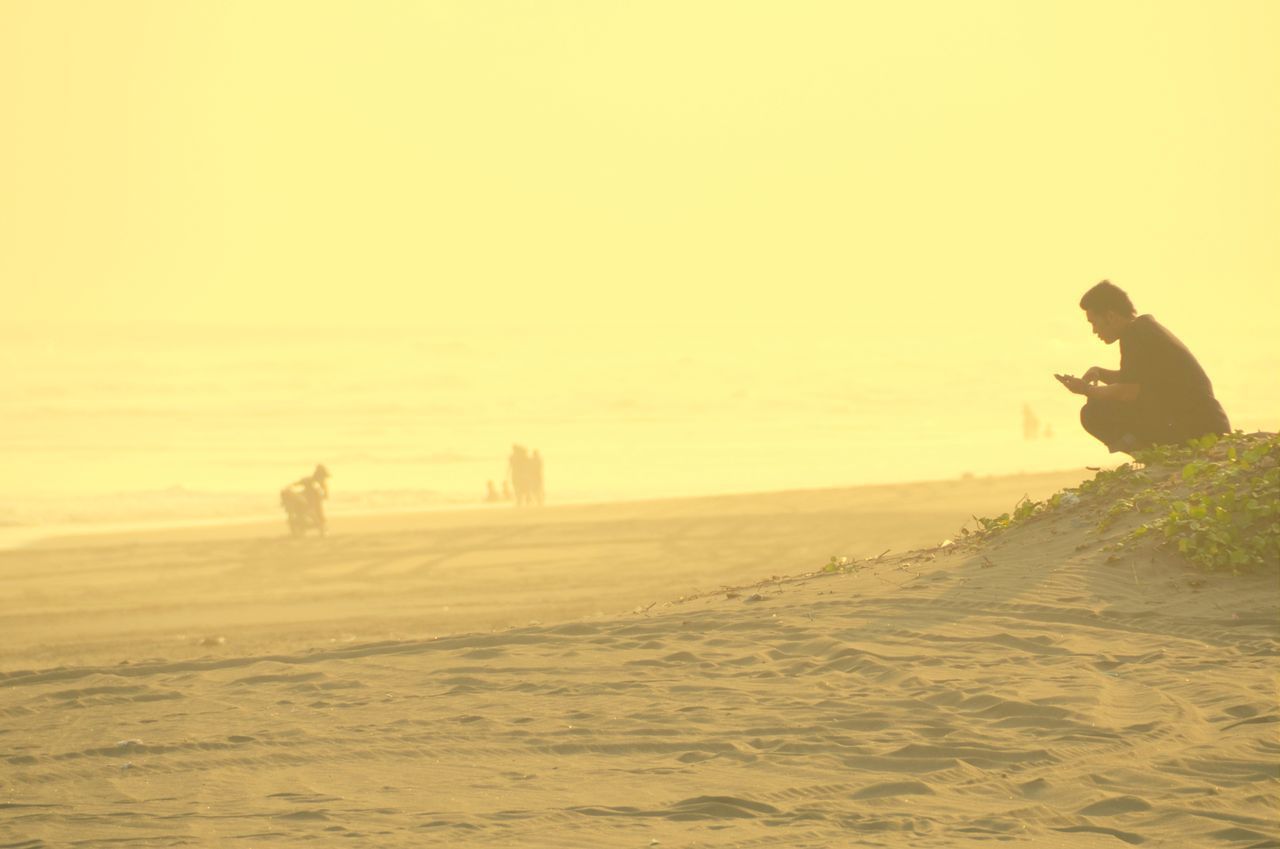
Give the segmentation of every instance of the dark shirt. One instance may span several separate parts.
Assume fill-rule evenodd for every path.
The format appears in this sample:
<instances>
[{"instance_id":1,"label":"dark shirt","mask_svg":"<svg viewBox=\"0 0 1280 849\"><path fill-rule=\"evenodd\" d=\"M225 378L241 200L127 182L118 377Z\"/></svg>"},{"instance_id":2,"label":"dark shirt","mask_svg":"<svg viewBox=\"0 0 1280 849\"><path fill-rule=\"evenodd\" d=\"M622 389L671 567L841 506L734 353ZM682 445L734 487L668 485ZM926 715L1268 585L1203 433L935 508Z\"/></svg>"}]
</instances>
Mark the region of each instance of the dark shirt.
<instances>
[{"instance_id":1,"label":"dark shirt","mask_svg":"<svg viewBox=\"0 0 1280 849\"><path fill-rule=\"evenodd\" d=\"M1226 414L1214 396L1211 382L1198 362L1185 345L1150 315L1141 315L1119 337L1121 360L1119 382L1139 385L1138 406L1146 417L1168 430L1170 441L1179 441L1208 433L1228 433L1230 428Z\"/></svg>"}]
</instances>

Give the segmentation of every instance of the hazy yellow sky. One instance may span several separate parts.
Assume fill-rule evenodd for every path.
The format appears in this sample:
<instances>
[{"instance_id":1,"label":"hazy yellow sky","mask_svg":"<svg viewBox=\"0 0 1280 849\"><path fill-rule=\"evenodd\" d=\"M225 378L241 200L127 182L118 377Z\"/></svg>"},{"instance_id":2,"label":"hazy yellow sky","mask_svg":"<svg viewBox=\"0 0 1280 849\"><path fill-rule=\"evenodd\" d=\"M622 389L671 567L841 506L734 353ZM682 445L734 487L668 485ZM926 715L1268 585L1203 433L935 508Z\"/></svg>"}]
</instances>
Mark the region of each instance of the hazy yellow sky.
<instances>
[{"instance_id":1,"label":"hazy yellow sky","mask_svg":"<svg viewBox=\"0 0 1280 849\"><path fill-rule=\"evenodd\" d=\"M1106 275L1169 311L1220 326L1239 316L1280 315L1280 2L1248 2L689 2L476 2L242 2L1 0L0 14L0 270L8 319L504 324L611 321L723 324L775 321L798 329L900 327L907 319L934 327L1069 309L1087 285Z\"/></svg>"}]
</instances>

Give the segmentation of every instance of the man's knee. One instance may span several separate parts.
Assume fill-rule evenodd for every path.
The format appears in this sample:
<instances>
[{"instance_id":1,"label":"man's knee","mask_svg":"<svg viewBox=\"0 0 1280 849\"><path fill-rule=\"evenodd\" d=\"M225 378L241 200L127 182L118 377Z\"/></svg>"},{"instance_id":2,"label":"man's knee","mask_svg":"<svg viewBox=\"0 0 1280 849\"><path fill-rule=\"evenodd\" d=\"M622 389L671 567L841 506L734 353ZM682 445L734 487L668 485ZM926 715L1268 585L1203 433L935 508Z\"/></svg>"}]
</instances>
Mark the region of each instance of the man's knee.
<instances>
[{"instance_id":1,"label":"man's knee","mask_svg":"<svg viewBox=\"0 0 1280 849\"><path fill-rule=\"evenodd\" d=\"M1105 433L1114 430L1117 420L1117 411L1113 405L1091 398L1080 410L1080 419L1082 427L1092 435L1101 437Z\"/></svg>"},{"instance_id":2,"label":"man's knee","mask_svg":"<svg viewBox=\"0 0 1280 849\"><path fill-rule=\"evenodd\" d=\"M1132 408L1123 402L1095 399L1091 399L1081 408L1080 417L1082 426L1089 434L1102 442L1112 451L1124 451L1129 452L1140 446L1141 441L1137 436Z\"/></svg>"}]
</instances>

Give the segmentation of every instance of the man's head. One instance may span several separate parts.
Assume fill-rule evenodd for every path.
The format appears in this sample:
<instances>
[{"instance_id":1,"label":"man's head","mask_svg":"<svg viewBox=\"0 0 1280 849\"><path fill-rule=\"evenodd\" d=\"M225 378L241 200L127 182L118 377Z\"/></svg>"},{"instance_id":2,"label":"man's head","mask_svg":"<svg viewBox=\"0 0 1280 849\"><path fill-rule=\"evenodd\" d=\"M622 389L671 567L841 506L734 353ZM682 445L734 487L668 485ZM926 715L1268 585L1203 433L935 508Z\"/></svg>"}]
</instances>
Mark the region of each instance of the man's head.
<instances>
[{"instance_id":1,"label":"man's head","mask_svg":"<svg viewBox=\"0 0 1280 849\"><path fill-rule=\"evenodd\" d=\"M1080 307L1085 310L1087 318L1095 334L1106 344L1111 344L1117 340L1122 332L1134 319L1136 311L1129 297L1124 291L1107 280L1103 280L1085 293L1080 302Z\"/></svg>"}]
</instances>

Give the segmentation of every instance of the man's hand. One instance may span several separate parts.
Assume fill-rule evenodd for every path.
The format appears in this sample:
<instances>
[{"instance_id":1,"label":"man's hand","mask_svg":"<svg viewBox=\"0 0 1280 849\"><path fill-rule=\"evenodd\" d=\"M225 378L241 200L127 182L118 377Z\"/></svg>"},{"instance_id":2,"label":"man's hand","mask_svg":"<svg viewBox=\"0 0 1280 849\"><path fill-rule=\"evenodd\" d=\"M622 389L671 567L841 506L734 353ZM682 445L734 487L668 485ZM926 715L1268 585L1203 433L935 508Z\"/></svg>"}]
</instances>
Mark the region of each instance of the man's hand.
<instances>
[{"instance_id":1,"label":"man's hand","mask_svg":"<svg viewBox=\"0 0 1280 849\"><path fill-rule=\"evenodd\" d=\"M1070 375L1054 374L1055 378L1072 393L1082 395L1088 395L1091 385L1087 380Z\"/></svg>"},{"instance_id":2,"label":"man's hand","mask_svg":"<svg viewBox=\"0 0 1280 849\"><path fill-rule=\"evenodd\" d=\"M1105 370L1099 367L1090 367L1080 379L1087 383L1093 384L1103 380L1104 372Z\"/></svg>"}]
</instances>

